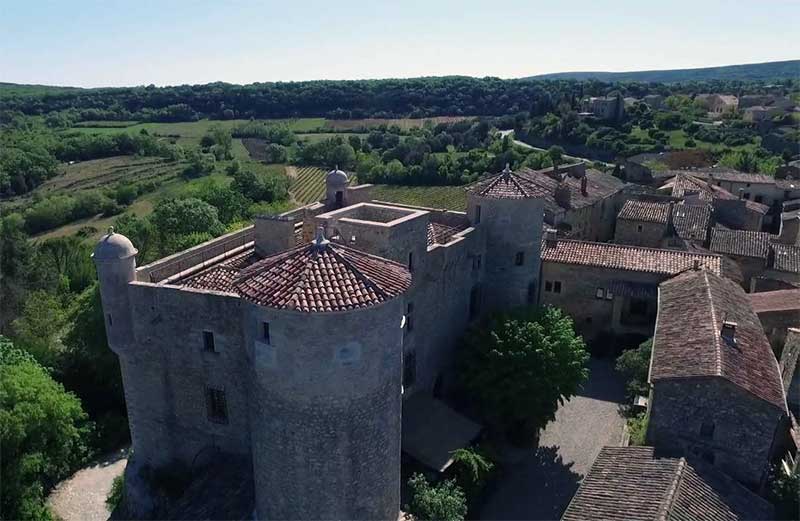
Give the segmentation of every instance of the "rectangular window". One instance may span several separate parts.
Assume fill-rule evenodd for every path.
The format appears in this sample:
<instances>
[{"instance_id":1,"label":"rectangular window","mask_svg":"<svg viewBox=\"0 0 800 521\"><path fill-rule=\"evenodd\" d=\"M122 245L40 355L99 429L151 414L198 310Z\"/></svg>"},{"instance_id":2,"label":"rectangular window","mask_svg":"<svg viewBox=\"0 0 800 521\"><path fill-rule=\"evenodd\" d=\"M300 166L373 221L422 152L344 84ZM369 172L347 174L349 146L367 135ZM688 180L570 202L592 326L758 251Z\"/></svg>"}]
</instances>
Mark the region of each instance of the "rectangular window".
<instances>
[{"instance_id":1,"label":"rectangular window","mask_svg":"<svg viewBox=\"0 0 800 521\"><path fill-rule=\"evenodd\" d=\"M743 197L745 199L749 200L750 198L750 193L748 192L744 192Z\"/></svg>"},{"instance_id":2,"label":"rectangular window","mask_svg":"<svg viewBox=\"0 0 800 521\"><path fill-rule=\"evenodd\" d=\"M599 299L603 299L604 297L605 292L603 288L597 288L596 293L596 298Z\"/></svg>"},{"instance_id":3,"label":"rectangular window","mask_svg":"<svg viewBox=\"0 0 800 521\"><path fill-rule=\"evenodd\" d=\"M471 291L470 295L469 314L469 318L472 319L476 317L479 311L480 303L480 288L476 286Z\"/></svg>"},{"instance_id":4,"label":"rectangular window","mask_svg":"<svg viewBox=\"0 0 800 521\"><path fill-rule=\"evenodd\" d=\"M479 224L481 220L481 207L480 205L476 205L475 216L475 224Z\"/></svg>"},{"instance_id":5,"label":"rectangular window","mask_svg":"<svg viewBox=\"0 0 800 521\"><path fill-rule=\"evenodd\" d=\"M515 256L515 265L520 266L524 265L524 252L517 252Z\"/></svg>"},{"instance_id":6,"label":"rectangular window","mask_svg":"<svg viewBox=\"0 0 800 521\"><path fill-rule=\"evenodd\" d=\"M546 281L545 284L545 291L548 292L552 292L552 282L550 281Z\"/></svg>"},{"instance_id":7,"label":"rectangular window","mask_svg":"<svg viewBox=\"0 0 800 521\"><path fill-rule=\"evenodd\" d=\"M607 290L605 296L606 300L613 300L613 293L609 290Z\"/></svg>"},{"instance_id":8,"label":"rectangular window","mask_svg":"<svg viewBox=\"0 0 800 521\"><path fill-rule=\"evenodd\" d=\"M107 315L107 321L110 328L113 325L112 316L110 313L108 314Z\"/></svg>"},{"instance_id":9,"label":"rectangular window","mask_svg":"<svg viewBox=\"0 0 800 521\"><path fill-rule=\"evenodd\" d=\"M527 302L529 304L534 304L536 299L536 282L534 281L528 285Z\"/></svg>"},{"instance_id":10,"label":"rectangular window","mask_svg":"<svg viewBox=\"0 0 800 521\"><path fill-rule=\"evenodd\" d=\"M411 332L413 329L413 311L414 307L412 302L407 304L406 321L406 332Z\"/></svg>"},{"instance_id":11,"label":"rectangular window","mask_svg":"<svg viewBox=\"0 0 800 521\"><path fill-rule=\"evenodd\" d=\"M473 256L472 262L472 266L473 270L478 270L481 268L482 256L478 254L478 255Z\"/></svg>"},{"instance_id":12,"label":"rectangular window","mask_svg":"<svg viewBox=\"0 0 800 521\"><path fill-rule=\"evenodd\" d=\"M411 387L415 382L416 378L416 355L415 351L411 351L405 354L403 368L403 387L407 389Z\"/></svg>"},{"instance_id":13,"label":"rectangular window","mask_svg":"<svg viewBox=\"0 0 800 521\"><path fill-rule=\"evenodd\" d=\"M763 201L763 196L761 195L756 195L754 199L754 201L758 203L762 203Z\"/></svg>"},{"instance_id":14,"label":"rectangular window","mask_svg":"<svg viewBox=\"0 0 800 521\"><path fill-rule=\"evenodd\" d=\"M269 322L263 322L262 325L262 339L264 343L269 344L271 343L270 334L270 327Z\"/></svg>"},{"instance_id":15,"label":"rectangular window","mask_svg":"<svg viewBox=\"0 0 800 521\"><path fill-rule=\"evenodd\" d=\"M560 281L555 281L554 283L554 287L553 291L560 294L561 292L562 286Z\"/></svg>"},{"instance_id":16,"label":"rectangular window","mask_svg":"<svg viewBox=\"0 0 800 521\"><path fill-rule=\"evenodd\" d=\"M637 232L642 232L643 230L643 226L641 225L637 225Z\"/></svg>"},{"instance_id":17,"label":"rectangular window","mask_svg":"<svg viewBox=\"0 0 800 521\"><path fill-rule=\"evenodd\" d=\"M203 331L203 336L204 350L208 352L217 352L215 346L215 340L213 332L207 331Z\"/></svg>"},{"instance_id":18,"label":"rectangular window","mask_svg":"<svg viewBox=\"0 0 800 521\"><path fill-rule=\"evenodd\" d=\"M408 267L409 271L413 271L414 266L413 261L413 252L409 252L408 255Z\"/></svg>"},{"instance_id":19,"label":"rectangular window","mask_svg":"<svg viewBox=\"0 0 800 521\"><path fill-rule=\"evenodd\" d=\"M209 421L216 423L227 424L228 422L228 416L225 392L223 390L211 388L207 388L206 391L207 416Z\"/></svg>"}]
</instances>

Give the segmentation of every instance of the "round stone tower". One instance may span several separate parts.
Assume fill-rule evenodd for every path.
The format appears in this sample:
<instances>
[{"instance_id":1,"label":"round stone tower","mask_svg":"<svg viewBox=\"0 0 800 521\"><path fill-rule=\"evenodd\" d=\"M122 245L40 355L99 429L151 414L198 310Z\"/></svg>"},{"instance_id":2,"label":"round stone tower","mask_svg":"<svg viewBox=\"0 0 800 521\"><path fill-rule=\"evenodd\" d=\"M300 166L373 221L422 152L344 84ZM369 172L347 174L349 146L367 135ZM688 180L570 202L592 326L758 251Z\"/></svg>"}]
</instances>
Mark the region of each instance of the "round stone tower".
<instances>
[{"instance_id":1,"label":"round stone tower","mask_svg":"<svg viewBox=\"0 0 800 521\"><path fill-rule=\"evenodd\" d=\"M484 231L486 242L486 253L484 277L481 293L484 311L505 310L520 306L534 304L538 301L541 243L543 223L543 193L523 175L514 173L507 164L503 172L477 183L468 193L468 217L473 225Z\"/></svg>"},{"instance_id":2,"label":"round stone tower","mask_svg":"<svg viewBox=\"0 0 800 521\"><path fill-rule=\"evenodd\" d=\"M340 208L346 205L346 196L349 179L348 175L343 171L339 170L337 166L326 175L326 205L335 208Z\"/></svg>"},{"instance_id":3,"label":"round stone tower","mask_svg":"<svg viewBox=\"0 0 800 521\"><path fill-rule=\"evenodd\" d=\"M410 287L411 275L403 265L328 242L319 230L314 242L262 260L243 271L236 281L236 290L246 302L244 312L245 343L252 361L251 437L257 519L397 519L400 503L401 398L403 293Z\"/></svg>"},{"instance_id":4,"label":"round stone tower","mask_svg":"<svg viewBox=\"0 0 800 521\"><path fill-rule=\"evenodd\" d=\"M99 282L107 336L109 345L112 350L119 354L123 348L133 340L133 331L129 297L127 289L127 284L136 278L136 256L138 252L129 239L123 235L114 232L113 227L100 240L96 246L92 255L97 271Z\"/></svg>"}]
</instances>

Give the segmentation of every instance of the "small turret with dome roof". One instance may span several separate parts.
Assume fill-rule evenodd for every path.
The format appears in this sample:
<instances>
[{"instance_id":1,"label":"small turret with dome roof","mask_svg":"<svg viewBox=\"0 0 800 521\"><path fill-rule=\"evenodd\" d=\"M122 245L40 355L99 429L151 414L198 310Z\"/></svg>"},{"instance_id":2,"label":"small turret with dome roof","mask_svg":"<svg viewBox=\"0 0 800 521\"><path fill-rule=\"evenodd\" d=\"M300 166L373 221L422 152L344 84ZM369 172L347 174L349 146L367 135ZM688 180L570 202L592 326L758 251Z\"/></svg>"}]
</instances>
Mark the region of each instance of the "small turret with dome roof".
<instances>
[{"instance_id":1,"label":"small turret with dome roof","mask_svg":"<svg viewBox=\"0 0 800 521\"><path fill-rule=\"evenodd\" d=\"M133 337L131 312L128 291L128 284L136 279L136 256L138 251L127 237L114 231L113 227L109 227L107 234L102 237L97 244L92 255L97 271L100 284L101 300L104 313L109 344L112 350L118 352L131 342Z\"/></svg>"},{"instance_id":2,"label":"small turret with dome roof","mask_svg":"<svg viewBox=\"0 0 800 521\"><path fill-rule=\"evenodd\" d=\"M337 208L346 206L346 199L347 187L349 183L349 177L347 173L339 169L337 164L332 170L326 174L326 205Z\"/></svg>"}]
</instances>

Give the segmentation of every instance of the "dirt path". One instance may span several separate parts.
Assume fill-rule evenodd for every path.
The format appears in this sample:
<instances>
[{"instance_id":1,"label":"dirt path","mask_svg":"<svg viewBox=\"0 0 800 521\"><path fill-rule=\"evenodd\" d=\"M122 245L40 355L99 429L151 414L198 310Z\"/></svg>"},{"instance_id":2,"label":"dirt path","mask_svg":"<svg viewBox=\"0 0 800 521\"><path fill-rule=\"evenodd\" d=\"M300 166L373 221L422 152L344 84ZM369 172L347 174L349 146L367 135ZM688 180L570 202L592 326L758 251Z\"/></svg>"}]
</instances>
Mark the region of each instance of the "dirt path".
<instances>
[{"instance_id":1,"label":"dirt path","mask_svg":"<svg viewBox=\"0 0 800 521\"><path fill-rule=\"evenodd\" d=\"M58 484L49 497L47 503L55 517L64 521L106 521L110 513L107 508L105 502L114 478L122 473L126 465L128 448L107 455L94 463L90 466L80 470L72 476Z\"/></svg>"}]
</instances>

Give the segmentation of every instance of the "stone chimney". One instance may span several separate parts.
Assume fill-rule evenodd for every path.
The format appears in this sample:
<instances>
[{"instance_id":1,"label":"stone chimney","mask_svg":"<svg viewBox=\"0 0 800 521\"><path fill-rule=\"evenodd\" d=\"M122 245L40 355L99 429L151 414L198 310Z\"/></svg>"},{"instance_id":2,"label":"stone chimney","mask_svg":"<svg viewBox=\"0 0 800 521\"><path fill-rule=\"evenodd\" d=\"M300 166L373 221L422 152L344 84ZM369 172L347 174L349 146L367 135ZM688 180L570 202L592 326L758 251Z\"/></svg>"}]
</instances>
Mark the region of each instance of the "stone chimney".
<instances>
[{"instance_id":1,"label":"stone chimney","mask_svg":"<svg viewBox=\"0 0 800 521\"><path fill-rule=\"evenodd\" d=\"M546 229L545 234L545 240L547 245L553 247L558 243L557 235L557 231L554 229Z\"/></svg>"},{"instance_id":2,"label":"stone chimney","mask_svg":"<svg viewBox=\"0 0 800 521\"><path fill-rule=\"evenodd\" d=\"M778 242L785 244L800 246L800 211L789 212L782 213L778 238Z\"/></svg>"},{"instance_id":3,"label":"stone chimney","mask_svg":"<svg viewBox=\"0 0 800 521\"><path fill-rule=\"evenodd\" d=\"M700 267L700 263L699 259L694 259L693 261L693 265L692 269L695 271L699 271Z\"/></svg>"},{"instance_id":4,"label":"stone chimney","mask_svg":"<svg viewBox=\"0 0 800 521\"><path fill-rule=\"evenodd\" d=\"M739 188L738 193L739 199L742 200L744 199L744 188Z\"/></svg>"},{"instance_id":5,"label":"stone chimney","mask_svg":"<svg viewBox=\"0 0 800 521\"><path fill-rule=\"evenodd\" d=\"M737 323L729 320L724 320L721 327L720 336L727 344L732 345L736 345L736 333Z\"/></svg>"},{"instance_id":6,"label":"stone chimney","mask_svg":"<svg viewBox=\"0 0 800 521\"><path fill-rule=\"evenodd\" d=\"M580 185L581 193L584 197L588 195L588 180L586 176L585 175L580 178Z\"/></svg>"},{"instance_id":7,"label":"stone chimney","mask_svg":"<svg viewBox=\"0 0 800 521\"><path fill-rule=\"evenodd\" d=\"M559 182L554 191L554 198L557 204L561 207L565 209L569 209L571 205L571 193L569 185L565 181Z\"/></svg>"}]
</instances>

